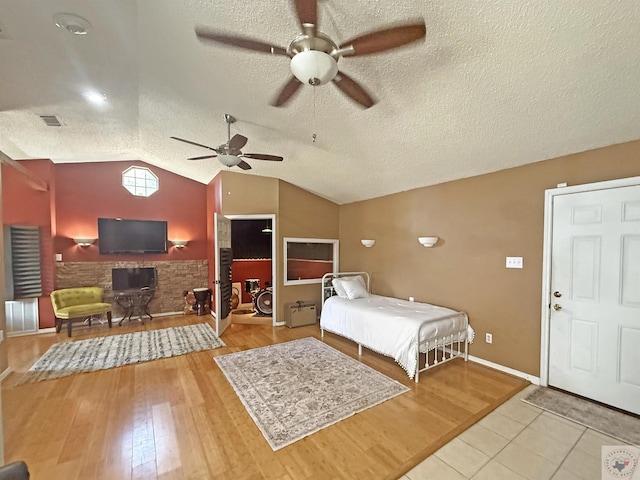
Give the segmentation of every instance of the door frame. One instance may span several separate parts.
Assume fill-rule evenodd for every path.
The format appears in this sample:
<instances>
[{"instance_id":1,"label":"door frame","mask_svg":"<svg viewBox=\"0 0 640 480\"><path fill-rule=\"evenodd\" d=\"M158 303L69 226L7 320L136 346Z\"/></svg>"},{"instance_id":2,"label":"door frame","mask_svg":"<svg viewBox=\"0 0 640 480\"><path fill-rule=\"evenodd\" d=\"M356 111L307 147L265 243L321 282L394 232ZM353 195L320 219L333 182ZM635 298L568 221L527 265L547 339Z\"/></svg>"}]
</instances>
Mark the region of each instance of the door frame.
<instances>
[{"instance_id":1,"label":"door frame","mask_svg":"<svg viewBox=\"0 0 640 480\"><path fill-rule=\"evenodd\" d=\"M553 227L553 203L556 196L617 188L640 185L640 176L626 178L599 182L572 186L566 186L545 190L544 221L542 284L541 321L540 380L540 386L548 386L549 374L550 311L551 299L551 271Z\"/></svg>"},{"instance_id":2,"label":"door frame","mask_svg":"<svg viewBox=\"0 0 640 480\"><path fill-rule=\"evenodd\" d=\"M272 232L271 235L271 248L272 270L272 303L273 307L272 318L272 326L284 325L284 322L278 323L277 318L277 296L276 287L278 283L277 274L277 268L276 247L277 243L276 216L275 214L231 214L224 216L232 221L235 220L270 220Z\"/></svg>"}]
</instances>

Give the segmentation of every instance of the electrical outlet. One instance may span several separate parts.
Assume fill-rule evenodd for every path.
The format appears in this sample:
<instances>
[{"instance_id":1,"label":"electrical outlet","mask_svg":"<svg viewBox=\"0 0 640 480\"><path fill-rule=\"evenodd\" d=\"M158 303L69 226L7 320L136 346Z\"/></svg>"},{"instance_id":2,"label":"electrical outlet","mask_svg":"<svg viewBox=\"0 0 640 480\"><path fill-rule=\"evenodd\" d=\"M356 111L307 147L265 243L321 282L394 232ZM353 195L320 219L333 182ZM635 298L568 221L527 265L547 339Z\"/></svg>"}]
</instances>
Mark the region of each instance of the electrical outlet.
<instances>
[{"instance_id":1,"label":"electrical outlet","mask_svg":"<svg viewBox=\"0 0 640 480\"><path fill-rule=\"evenodd\" d=\"M522 269L523 267L523 257L506 257L506 268L517 268Z\"/></svg>"},{"instance_id":2,"label":"electrical outlet","mask_svg":"<svg viewBox=\"0 0 640 480\"><path fill-rule=\"evenodd\" d=\"M486 335L485 339L486 343L491 344L492 344L492 334L490 333L486 333Z\"/></svg>"},{"instance_id":3,"label":"electrical outlet","mask_svg":"<svg viewBox=\"0 0 640 480\"><path fill-rule=\"evenodd\" d=\"M411 296L408 298L410 302L414 302L414 298L415 297Z\"/></svg>"},{"instance_id":4,"label":"electrical outlet","mask_svg":"<svg viewBox=\"0 0 640 480\"><path fill-rule=\"evenodd\" d=\"M1 343L4 339L4 330L0 330L0 341Z\"/></svg>"}]
</instances>

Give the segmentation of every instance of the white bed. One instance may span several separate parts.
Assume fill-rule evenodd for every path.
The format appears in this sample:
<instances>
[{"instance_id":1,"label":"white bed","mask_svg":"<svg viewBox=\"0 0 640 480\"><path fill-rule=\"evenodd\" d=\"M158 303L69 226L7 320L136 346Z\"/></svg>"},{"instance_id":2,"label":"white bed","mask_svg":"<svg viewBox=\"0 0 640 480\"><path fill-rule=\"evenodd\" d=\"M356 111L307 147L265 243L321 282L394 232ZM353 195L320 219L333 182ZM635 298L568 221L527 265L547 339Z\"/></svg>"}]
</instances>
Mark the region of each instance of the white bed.
<instances>
[{"instance_id":1,"label":"white bed","mask_svg":"<svg viewBox=\"0 0 640 480\"><path fill-rule=\"evenodd\" d=\"M323 337L326 331L345 337L357 343L361 355L363 346L386 356L392 357L407 373L409 377L419 381L419 373L433 367L458 357L462 357L467 361L468 345L473 339L474 331L469 325L466 313L439 306L370 294L370 278L367 272L346 272L325 275L322 280L322 293L323 303L320 322ZM420 355L424 361L420 364Z\"/></svg>"}]
</instances>

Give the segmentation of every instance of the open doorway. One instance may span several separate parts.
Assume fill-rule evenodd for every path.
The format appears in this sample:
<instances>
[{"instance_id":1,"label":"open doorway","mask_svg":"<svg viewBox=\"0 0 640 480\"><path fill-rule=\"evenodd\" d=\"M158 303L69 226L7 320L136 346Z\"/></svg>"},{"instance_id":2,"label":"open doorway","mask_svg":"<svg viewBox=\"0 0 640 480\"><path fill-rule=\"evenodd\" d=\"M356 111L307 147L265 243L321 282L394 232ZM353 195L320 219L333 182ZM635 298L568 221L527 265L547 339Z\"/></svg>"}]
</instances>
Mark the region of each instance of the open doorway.
<instances>
[{"instance_id":1,"label":"open doorway","mask_svg":"<svg viewBox=\"0 0 640 480\"><path fill-rule=\"evenodd\" d=\"M233 256L232 271L232 323L276 325L276 257L275 214L257 214L255 215L229 215L225 216L231 221L231 239Z\"/></svg>"}]
</instances>

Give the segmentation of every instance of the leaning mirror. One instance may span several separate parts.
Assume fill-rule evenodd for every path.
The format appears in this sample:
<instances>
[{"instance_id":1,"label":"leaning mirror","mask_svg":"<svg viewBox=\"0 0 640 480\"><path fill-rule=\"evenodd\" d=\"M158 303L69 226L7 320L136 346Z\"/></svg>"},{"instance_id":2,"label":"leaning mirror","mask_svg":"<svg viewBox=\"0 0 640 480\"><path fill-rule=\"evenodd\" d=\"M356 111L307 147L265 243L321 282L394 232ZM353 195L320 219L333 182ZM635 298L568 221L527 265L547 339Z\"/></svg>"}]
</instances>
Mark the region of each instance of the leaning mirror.
<instances>
[{"instance_id":1,"label":"leaning mirror","mask_svg":"<svg viewBox=\"0 0 640 480\"><path fill-rule=\"evenodd\" d=\"M284 264L285 276L284 285L296 285L303 284L320 283L323 275L327 273L334 273L338 272L338 239L317 239L284 237Z\"/></svg>"}]
</instances>

